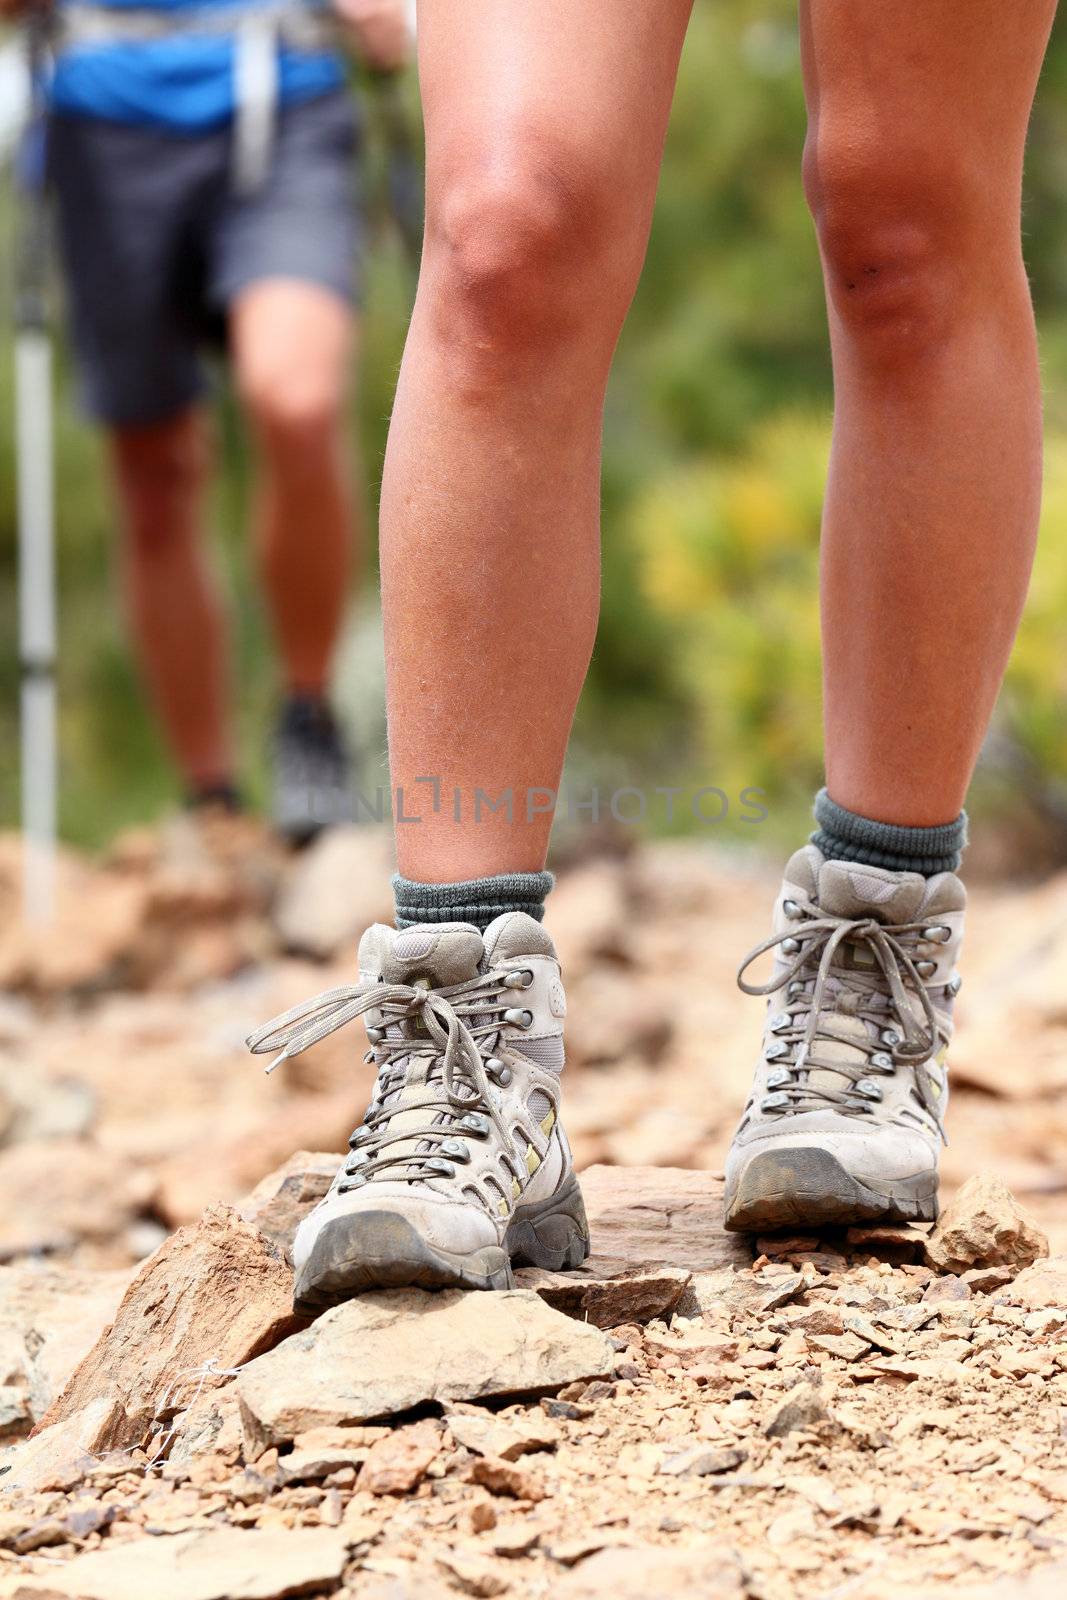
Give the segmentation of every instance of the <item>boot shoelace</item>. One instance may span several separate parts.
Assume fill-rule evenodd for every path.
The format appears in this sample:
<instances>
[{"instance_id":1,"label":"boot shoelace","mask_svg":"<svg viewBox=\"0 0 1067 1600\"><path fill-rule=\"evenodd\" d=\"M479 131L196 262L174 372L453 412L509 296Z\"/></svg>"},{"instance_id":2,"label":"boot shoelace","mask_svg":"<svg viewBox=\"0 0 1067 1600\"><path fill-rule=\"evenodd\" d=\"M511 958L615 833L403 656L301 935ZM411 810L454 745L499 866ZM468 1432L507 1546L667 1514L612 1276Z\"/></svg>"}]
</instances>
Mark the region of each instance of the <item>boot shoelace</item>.
<instances>
[{"instance_id":1,"label":"boot shoelace","mask_svg":"<svg viewBox=\"0 0 1067 1600\"><path fill-rule=\"evenodd\" d=\"M381 1013L381 1022L367 1028L373 1047L367 1058L379 1064L377 1095L349 1142L350 1149L336 1190L343 1193L392 1169L407 1180L454 1176L455 1164L471 1160L467 1139L487 1137L492 1125L501 1140L503 1157L517 1179L527 1170L494 1103L490 1083L507 1086L512 1071L493 1054L506 1023L528 1028L533 1020L531 1012L501 1004L509 991L531 986L532 971L495 970L460 984L441 988L371 981L335 988L281 1013L248 1036L247 1045L254 1055L280 1052L265 1069L268 1073L370 1010ZM424 1080L427 1094L417 1099L397 1098L415 1061L428 1062ZM425 1125L389 1130L392 1117L421 1110L429 1114Z\"/></svg>"},{"instance_id":2,"label":"boot shoelace","mask_svg":"<svg viewBox=\"0 0 1067 1600\"><path fill-rule=\"evenodd\" d=\"M786 1005L767 1025L775 1037L764 1056L773 1064L761 1109L783 1115L832 1107L849 1116L872 1116L883 1095L877 1076L893 1076L899 1065L913 1069L917 1098L944 1138L938 1092L926 1063L949 1036L926 989L914 947L920 939L940 943L952 936L949 927L929 920L888 926L870 918L851 919L835 916L808 902L785 901L786 912L798 925L761 941L743 962L736 981L745 994L767 997L785 988ZM779 946L797 958L779 975L762 985L748 983L743 976L756 959ZM869 974L832 966L839 947L845 942L868 949L877 968ZM836 1032L832 1025L834 1012L874 1025L879 1039L862 1041L845 1029ZM856 1063L817 1053L818 1040L848 1045L865 1052L866 1060ZM841 1089L811 1082L810 1074L816 1070L835 1074L845 1081ZM908 992L919 1001L925 1026L917 1023Z\"/></svg>"}]
</instances>

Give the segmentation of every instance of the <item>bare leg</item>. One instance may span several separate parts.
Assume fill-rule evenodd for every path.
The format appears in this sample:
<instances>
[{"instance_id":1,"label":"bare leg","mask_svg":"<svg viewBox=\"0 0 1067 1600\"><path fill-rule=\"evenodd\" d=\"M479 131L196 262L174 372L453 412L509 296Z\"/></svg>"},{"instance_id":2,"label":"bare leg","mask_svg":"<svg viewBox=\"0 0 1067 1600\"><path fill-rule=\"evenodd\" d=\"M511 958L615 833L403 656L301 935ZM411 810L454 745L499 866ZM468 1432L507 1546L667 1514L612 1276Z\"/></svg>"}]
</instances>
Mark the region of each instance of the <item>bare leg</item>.
<instances>
[{"instance_id":1,"label":"bare leg","mask_svg":"<svg viewBox=\"0 0 1067 1600\"><path fill-rule=\"evenodd\" d=\"M885 0L880 6L845 6L838 0L802 0L803 53L811 118L804 170L824 260L834 361L836 417L823 540L823 618L828 789L838 804L877 820L917 826L944 823L959 812L995 701L1025 597L1035 541L1041 478L1040 392L1032 313L1020 246L1020 193L1025 127L1055 7L1054 0L975 0L963 7L950 0Z\"/></svg>"},{"instance_id":2,"label":"bare leg","mask_svg":"<svg viewBox=\"0 0 1067 1600\"><path fill-rule=\"evenodd\" d=\"M634 0L622 7L593 0L464 0L421 0L419 55L427 135L427 236L422 275L392 421L382 502L382 561L392 773L408 814L422 821L397 827L399 870L408 877L436 883L543 866L550 823L547 813L527 817L527 790L558 785L569 730L592 648L599 602L599 469L603 396L612 353L643 262L671 95L691 0ZM514 792L514 811L472 816L475 790ZM439 812L420 777L440 777L446 789ZM451 786L461 791L464 821L453 821Z\"/></svg>"},{"instance_id":3,"label":"bare leg","mask_svg":"<svg viewBox=\"0 0 1067 1600\"><path fill-rule=\"evenodd\" d=\"M191 411L160 424L114 429L109 440L124 530L126 592L133 633L142 665L178 765L190 789L204 789L233 781L233 758L225 715L225 640L220 606L202 545L201 506L209 455L205 422L199 412Z\"/></svg>"},{"instance_id":4,"label":"bare leg","mask_svg":"<svg viewBox=\"0 0 1067 1600\"><path fill-rule=\"evenodd\" d=\"M260 473L257 512L258 543L263 577L289 691L317 695L324 691L346 603L351 564L354 509L345 462L347 446L343 431L346 377L353 339L353 316L344 302L324 288L289 280L267 280L246 289L231 308L231 339L238 386L256 438Z\"/></svg>"}]
</instances>

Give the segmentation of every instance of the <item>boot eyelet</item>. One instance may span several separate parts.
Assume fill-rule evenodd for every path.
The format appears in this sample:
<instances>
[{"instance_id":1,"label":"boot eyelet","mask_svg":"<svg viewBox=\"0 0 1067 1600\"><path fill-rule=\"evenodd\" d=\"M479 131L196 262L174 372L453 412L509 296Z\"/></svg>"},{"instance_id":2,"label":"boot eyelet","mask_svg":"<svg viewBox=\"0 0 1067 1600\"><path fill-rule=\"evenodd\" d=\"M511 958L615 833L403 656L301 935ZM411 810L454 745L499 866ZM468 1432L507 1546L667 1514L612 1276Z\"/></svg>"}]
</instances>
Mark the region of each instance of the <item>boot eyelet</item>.
<instances>
[{"instance_id":1,"label":"boot eyelet","mask_svg":"<svg viewBox=\"0 0 1067 1600\"><path fill-rule=\"evenodd\" d=\"M801 915L801 910L797 903L793 900L788 898L782 901L782 909L785 916L791 920L797 920Z\"/></svg>"},{"instance_id":2,"label":"boot eyelet","mask_svg":"<svg viewBox=\"0 0 1067 1600\"><path fill-rule=\"evenodd\" d=\"M793 1024L793 1019L788 1012L779 1012L770 1018L767 1025L769 1031L773 1033L779 1033L789 1028Z\"/></svg>"},{"instance_id":3,"label":"boot eyelet","mask_svg":"<svg viewBox=\"0 0 1067 1600\"><path fill-rule=\"evenodd\" d=\"M790 1047L785 1040L774 1040L764 1049L764 1060L773 1061L779 1060L788 1054Z\"/></svg>"},{"instance_id":4,"label":"boot eyelet","mask_svg":"<svg viewBox=\"0 0 1067 1600\"><path fill-rule=\"evenodd\" d=\"M959 974L955 974L946 986L946 991L950 997L955 997L959 992L962 986L962 978Z\"/></svg>"},{"instance_id":5,"label":"boot eyelet","mask_svg":"<svg viewBox=\"0 0 1067 1600\"><path fill-rule=\"evenodd\" d=\"M776 1090L787 1086L791 1080L791 1074L786 1068L780 1067L774 1069L767 1075L766 1084L769 1089Z\"/></svg>"},{"instance_id":6,"label":"boot eyelet","mask_svg":"<svg viewBox=\"0 0 1067 1600\"><path fill-rule=\"evenodd\" d=\"M880 1040L891 1049L898 1047L903 1041L900 1033L892 1028L888 1028L881 1031L880 1036Z\"/></svg>"},{"instance_id":7,"label":"boot eyelet","mask_svg":"<svg viewBox=\"0 0 1067 1600\"><path fill-rule=\"evenodd\" d=\"M471 1158L469 1149L461 1139L450 1138L443 1141L439 1147L440 1154L449 1158L461 1164L468 1163Z\"/></svg>"},{"instance_id":8,"label":"boot eyelet","mask_svg":"<svg viewBox=\"0 0 1067 1600\"><path fill-rule=\"evenodd\" d=\"M760 1109L764 1112L773 1112L786 1108L790 1103L790 1097L785 1092L778 1092L765 1096L760 1103Z\"/></svg>"},{"instance_id":9,"label":"boot eyelet","mask_svg":"<svg viewBox=\"0 0 1067 1600\"><path fill-rule=\"evenodd\" d=\"M854 1092L869 1101L881 1101L883 1096L881 1087L871 1079L860 1079L854 1085Z\"/></svg>"},{"instance_id":10,"label":"boot eyelet","mask_svg":"<svg viewBox=\"0 0 1067 1600\"><path fill-rule=\"evenodd\" d=\"M455 1166L448 1160L437 1158L422 1159L419 1163L429 1175L445 1177L455 1177Z\"/></svg>"},{"instance_id":11,"label":"boot eyelet","mask_svg":"<svg viewBox=\"0 0 1067 1600\"><path fill-rule=\"evenodd\" d=\"M519 969L508 973L504 980L505 986L512 988L526 989L532 986L535 975L531 969Z\"/></svg>"},{"instance_id":12,"label":"boot eyelet","mask_svg":"<svg viewBox=\"0 0 1067 1600\"><path fill-rule=\"evenodd\" d=\"M791 936L782 941L780 947L783 953L787 955L795 955L801 950L801 941Z\"/></svg>"},{"instance_id":13,"label":"boot eyelet","mask_svg":"<svg viewBox=\"0 0 1067 1600\"><path fill-rule=\"evenodd\" d=\"M887 1074L895 1072L895 1064L891 1055L885 1052L876 1052L869 1059L869 1065Z\"/></svg>"},{"instance_id":14,"label":"boot eyelet","mask_svg":"<svg viewBox=\"0 0 1067 1600\"><path fill-rule=\"evenodd\" d=\"M489 1119L481 1114L472 1112L463 1116L458 1125L462 1129L473 1136L480 1137L487 1137L489 1130Z\"/></svg>"},{"instance_id":15,"label":"boot eyelet","mask_svg":"<svg viewBox=\"0 0 1067 1600\"><path fill-rule=\"evenodd\" d=\"M512 1081L513 1075L512 1071L500 1058L490 1057L485 1063L488 1076L499 1086L505 1087Z\"/></svg>"},{"instance_id":16,"label":"boot eyelet","mask_svg":"<svg viewBox=\"0 0 1067 1600\"><path fill-rule=\"evenodd\" d=\"M531 1011L523 1009L510 1008L504 1012L504 1021L509 1024L520 1028L527 1029L531 1027L534 1019Z\"/></svg>"},{"instance_id":17,"label":"boot eyelet","mask_svg":"<svg viewBox=\"0 0 1067 1600\"><path fill-rule=\"evenodd\" d=\"M922 960L916 963L916 971L921 978L926 979L932 977L936 972L936 962L928 960Z\"/></svg>"},{"instance_id":18,"label":"boot eyelet","mask_svg":"<svg viewBox=\"0 0 1067 1600\"><path fill-rule=\"evenodd\" d=\"M927 942L946 943L951 939L952 931L948 925L933 925L922 930L922 937Z\"/></svg>"}]
</instances>

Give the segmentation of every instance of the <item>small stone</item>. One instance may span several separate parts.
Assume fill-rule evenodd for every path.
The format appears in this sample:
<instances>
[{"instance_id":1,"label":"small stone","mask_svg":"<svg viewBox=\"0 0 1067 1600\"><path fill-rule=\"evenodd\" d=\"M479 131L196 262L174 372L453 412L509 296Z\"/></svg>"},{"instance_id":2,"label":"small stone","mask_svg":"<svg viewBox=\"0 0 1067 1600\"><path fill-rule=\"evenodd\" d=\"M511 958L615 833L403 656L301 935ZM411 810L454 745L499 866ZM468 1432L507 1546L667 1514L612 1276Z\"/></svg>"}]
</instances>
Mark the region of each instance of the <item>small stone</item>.
<instances>
[{"instance_id":1,"label":"small stone","mask_svg":"<svg viewBox=\"0 0 1067 1600\"><path fill-rule=\"evenodd\" d=\"M627 1322L641 1324L670 1315L681 1300L690 1282L691 1274L677 1267L663 1267L650 1271L630 1271L599 1277L595 1260L572 1272L553 1272L532 1268L519 1269L515 1274L516 1286L534 1290L549 1304L566 1314L604 1329L613 1328Z\"/></svg>"},{"instance_id":2,"label":"small stone","mask_svg":"<svg viewBox=\"0 0 1067 1600\"><path fill-rule=\"evenodd\" d=\"M1002 1180L989 1172L971 1176L945 1209L926 1245L926 1258L931 1266L942 1272L961 1273L972 1267L1003 1266L1026 1267L1049 1253L1048 1240L1032 1217L1019 1206Z\"/></svg>"},{"instance_id":3,"label":"small stone","mask_svg":"<svg viewBox=\"0 0 1067 1600\"><path fill-rule=\"evenodd\" d=\"M484 1487L494 1494L535 1502L545 1499L546 1491L542 1482L536 1475L509 1462L490 1457L480 1457L473 1461L467 1472L468 1481Z\"/></svg>"},{"instance_id":4,"label":"small stone","mask_svg":"<svg viewBox=\"0 0 1067 1600\"><path fill-rule=\"evenodd\" d=\"M586 1420L594 1415L595 1408L589 1405L582 1405L570 1400L559 1398L544 1397L541 1401L541 1407L548 1418L575 1421Z\"/></svg>"},{"instance_id":5,"label":"small stone","mask_svg":"<svg viewBox=\"0 0 1067 1600\"><path fill-rule=\"evenodd\" d=\"M558 1439L558 1432L554 1432L546 1420L539 1429L535 1423L528 1426L525 1422L516 1427L483 1412L453 1410L447 1414L448 1429L456 1443L477 1454L496 1456L502 1459L513 1461L525 1454L544 1449L554 1449Z\"/></svg>"},{"instance_id":6,"label":"small stone","mask_svg":"<svg viewBox=\"0 0 1067 1600\"><path fill-rule=\"evenodd\" d=\"M956 1302L971 1299L971 1286L960 1277L949 1275L944 1277L933 1279L923 1292L923 1302L931 1306L946 1302Z\"/></svg>"},{"instance_id":7,"label":"small stone","mask_svg":"<svg viewBox=\"0 0 1067 1600\"><path fill-rule=\"evenodd\" d=\"M540 1530L531 1526L526 1520L511 1522L497 1527L492 1543L494 1554L509 1558L516 1558L527 1555L539 1545L541 1537Z\"/></svg>"},{"instance_id":8,"label":"small stone","mask_svg":"<svg viewBox=\"0 0 1067 1600\"><path fill-rule=\"evenodd\" d=\"M107 1528L117 1515L117 1507L96 1505L62 1515L56 1515L42 1519L32 1524L10 1542L10 1547L20 1555L51 1546L78 1542Z\"/></svg>"},{"instance_id":9,"label":"small stone","mask_svg":"<svg viewBox=\"0 0 1067 1600\"><path fill-rule=\"evenodd\" d=\"M833 1420L823 1401L820 1391L811 1383L801 1382L788 1392L764 1424L764 1433L769 1437L782 1437L793 1432L819 1429Z\"/></svg>"},{"instance_id":10,"label":"small stone","mask_svg":"<svg viewBox=\"0 0 1067 1600\"><path fill-rule=\"evenodd\" d=\"M357 1481L357 1488L378 1495L408 1494L423 1478L441 1447L441 1432L437 1422L425 1421L402 1428L381 1439L370 1448Z\"/></svg>"},{"instance_id":11,"label":"small stone","mask_svg":"<svg viewBox=\"0 0 1067 1600\"><path fill-rule=\"evenodd\" d=\"M468 1511L468 1524L471 1532L475 1534L490 1531L496 1527L497 1521L497 1512L490 1501L478 1501Z\"/></svg>"},{"instance_id":12,"label":"small stone","mask_svg":"<svg viewBox=\"0 0 1067 1600\"><path fill-rule=\"evenodd\" d=\"M1016 1275L1015 1270L1010 1267L981 1267L968 1269L961 1276L975 1294L994 1294L1011 1283Z\"/></svg>"},{"instance_id":13,"label":"small stone","mask_svg":"<svg viewBox=\"0 0 1067 1600\"><path fill-rule=\"evenodd\" d=\"M509 1587L508 1581L495 1570L491 1563L479 1556L452 1551L437 1555L437 1565L445 1574L453 1586L462 1592L477 1597L491 1597L504 1593Z\"/></svg>"},{"instance_id":14,"label":"small stone","mask_svg":"<svg viewBox=\"0 0 1067 1600\"><path fill-rule=\"evenodd\" d=\"M552 1544L547 1553L553 1561L564 1566L571 1567L602 1550L615 1547L624 1542L609 1532L598 1535L593 1534L580 1536Z\"/></svg>"},{"instance_id":15,"label":"small stone","mask_svg":"<svg viewBox=\"0 0 1067 1600\"><path fill-rule=\"evenodd\" d=\"M661 1475L684 1477L704 1477L734 1471L748 1458L745 1450L732 1448L718 1449L695 1445L678 1454L668 1457L660 1464L659 1471Z\"/></svg>"}]
</instances>

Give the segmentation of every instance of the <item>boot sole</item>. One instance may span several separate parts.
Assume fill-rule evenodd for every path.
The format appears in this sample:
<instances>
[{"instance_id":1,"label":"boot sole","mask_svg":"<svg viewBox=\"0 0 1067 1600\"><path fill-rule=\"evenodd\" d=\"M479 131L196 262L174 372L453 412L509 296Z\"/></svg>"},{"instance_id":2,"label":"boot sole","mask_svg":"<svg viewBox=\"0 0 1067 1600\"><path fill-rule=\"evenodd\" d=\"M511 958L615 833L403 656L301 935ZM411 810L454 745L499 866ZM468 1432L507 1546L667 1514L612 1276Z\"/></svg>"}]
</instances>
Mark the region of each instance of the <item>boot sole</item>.
<instances>
[{"instance_id":1,"label":"boot sole","mask_svg":"<svg viewBox=\"0 0 1067 1600\"><path fill-rule=\"evenodd\" d=\"M313 1318L329 1307L371 1290L401 1288L495 1290L514 1288L512 1265L538 1267L555 1271L579 1267L589 1253L589 1230L578 1181L574 1178L546 1202L517 1208L501 1247L486 1247L471 1253L454 1253L429 1245L405 1217L389 1211L360 1213L357 1217L339 1217L324 1226L294 1284L294 1312Z\"/></svg>"},{"instance_id":2,"label":"boot sole","mask_svg":"<svg viewBox=\"0 0 1067 1600\"><path fill-rule=\"evenodd\" d=\"M726 1187L724 1227L735 1232L771 1232L787 1228L845 1227L870 1222L935 1221L938 1215L937 1174L925 1173L904 1180L887 1181L880 1191L854 1178L831 1153L818 1147L802 1147L766 1152L753 1156L735 1181Z\"/></svg>"}]
</instances>

